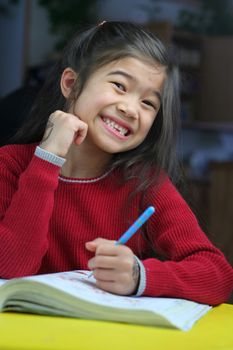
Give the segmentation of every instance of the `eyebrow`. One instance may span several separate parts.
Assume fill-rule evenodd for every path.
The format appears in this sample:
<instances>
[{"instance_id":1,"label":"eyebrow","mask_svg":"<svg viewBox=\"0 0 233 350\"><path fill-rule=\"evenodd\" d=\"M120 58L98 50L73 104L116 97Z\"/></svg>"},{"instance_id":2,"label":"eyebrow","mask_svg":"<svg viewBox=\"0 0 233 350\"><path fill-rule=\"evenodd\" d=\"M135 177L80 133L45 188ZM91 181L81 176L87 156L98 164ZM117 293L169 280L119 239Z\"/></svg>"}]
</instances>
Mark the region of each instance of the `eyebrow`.
<instances>
[{"instance_id":1,"label":"eyebrow","mask_svg":"<svg viewBox=\"0 0 233 350\"><path fill-rule=\"evenodd\" d=\"M121 70L114 70L116 71L112 71L107 74L108 76L111 75L121 75L127 78L132 81L136 81L136 80L133 76L126 72ZM161 103L162 98L161 93L158 91L154 90L152 91L153 93L159 100Z\"/></svg>"}]
</instances>

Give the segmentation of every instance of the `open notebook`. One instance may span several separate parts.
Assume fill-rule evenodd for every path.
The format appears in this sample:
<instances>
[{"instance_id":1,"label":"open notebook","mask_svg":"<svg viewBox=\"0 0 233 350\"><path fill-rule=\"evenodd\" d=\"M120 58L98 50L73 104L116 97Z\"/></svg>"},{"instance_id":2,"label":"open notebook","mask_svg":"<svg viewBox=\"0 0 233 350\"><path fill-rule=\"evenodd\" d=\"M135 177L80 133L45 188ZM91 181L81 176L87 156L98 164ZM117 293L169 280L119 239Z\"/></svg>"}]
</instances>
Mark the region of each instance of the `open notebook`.
<instances>
[{"instance_id":1,"label":"open notebook","mask_svg":"<svg viewBox=\"0 0 233 350\"><path fill-rule=\"evenodd\" d=\"M121 296L115 295L104 291L98 288L93 277L89 278L90 271L79 270L75 271L57 273L5 280L0 280L0 312L10 311L31 313L48 315L72 317L88 319L101 320L165 327L177 328L185 331L190 329L198 319L210 310L210 306L182 299L149 297Z\"/></svg>"}]
</instances>

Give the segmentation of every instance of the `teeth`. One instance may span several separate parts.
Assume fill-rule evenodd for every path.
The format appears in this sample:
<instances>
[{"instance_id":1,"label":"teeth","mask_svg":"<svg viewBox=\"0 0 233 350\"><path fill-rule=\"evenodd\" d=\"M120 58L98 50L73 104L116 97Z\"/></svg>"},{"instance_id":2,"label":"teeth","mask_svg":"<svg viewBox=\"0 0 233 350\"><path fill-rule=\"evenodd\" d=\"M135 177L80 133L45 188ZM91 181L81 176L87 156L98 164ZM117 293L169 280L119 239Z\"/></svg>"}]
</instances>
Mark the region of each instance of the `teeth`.
<instances>
[{"instance_id":1,"label":"teeth","mask_svg":"<svg viewBox=\"0 0 233 350\"><path fill-rule=\"evenodd\" d=\"M118 130L120 134L124 136L127 134L128 130L125 128L119 125L113 121L107 118L103 118L103 121L109 126L113 129L117 130L117 132Z\"/></svg>"}]
</instances>

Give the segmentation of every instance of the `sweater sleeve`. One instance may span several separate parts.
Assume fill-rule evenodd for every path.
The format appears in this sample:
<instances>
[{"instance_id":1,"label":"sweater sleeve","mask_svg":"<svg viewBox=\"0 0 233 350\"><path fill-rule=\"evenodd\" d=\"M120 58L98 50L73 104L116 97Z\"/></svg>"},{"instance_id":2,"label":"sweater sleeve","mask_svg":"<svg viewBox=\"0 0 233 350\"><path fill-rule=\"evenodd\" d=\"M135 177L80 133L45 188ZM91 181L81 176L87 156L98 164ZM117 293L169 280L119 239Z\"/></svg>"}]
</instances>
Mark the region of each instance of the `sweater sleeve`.
<instances>
[{"instance_id":1,"label":"sweater sleeve","mask_svg":"<svg viewBox=\"0 0 233 350\"><path fill-rule=\"evenodd\" d=\"M58 185L58 176L60 167L35 155L33 155L27 167L21 171L18 161L6 153L2 153L0 159L0 278L10 278L36 274L39 269L42 260L47 250L48 246L47 236L50 218L52 214L54 201L54 193Z\"/></svg>"},{"instance_id":2,"label":"sweater sleeve","mask_svg":"<svg viewBox=\"0 0 233 350\"><path fill-rule=\"evenodd\" d=\"M233 270L226 260L223 254L215 247L211 243L201 229L193 213L182 197L169 180L165 180L156 194L150 193L149 203L154 203L156 209L156 213L150 220L148 224L150 237L153 242L155 249L166 257L166 261L161 261L155 258L143 260L143 264L145 269L146 281L143 295L154 296L160 296L184 298L207 304L216 305L223 302L226 302L233 288Z\"/></svg>"}]
</instances>

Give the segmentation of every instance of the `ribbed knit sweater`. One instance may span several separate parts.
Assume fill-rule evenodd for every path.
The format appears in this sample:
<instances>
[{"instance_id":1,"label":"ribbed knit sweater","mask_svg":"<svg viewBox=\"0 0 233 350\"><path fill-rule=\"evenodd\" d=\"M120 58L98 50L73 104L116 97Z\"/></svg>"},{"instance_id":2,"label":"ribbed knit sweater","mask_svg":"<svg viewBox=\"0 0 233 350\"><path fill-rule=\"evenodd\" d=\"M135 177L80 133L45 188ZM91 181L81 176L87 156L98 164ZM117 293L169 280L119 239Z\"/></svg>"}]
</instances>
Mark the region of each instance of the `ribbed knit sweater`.
<instances>
[{"instance_id":1,"label":"ribbed knit sweater","mask_svg":"<svg viewBox=\"0 0 233 350\"><path fill-rule=\"evenodd\" d=\"M78 269L87 269L87 262L93 255L85 249L85 243L99 237L116 240L140 214L139 210L140 194L129 200L129 196L135 189L134 180L122 184L120 171L113 171L93 179L70 179L59 175L60 167L35 155L35 145L13 145L0 148L0 277L5 278ZM144 265L146 283L143 295L155 296L179 297L214 305L226 301L233 287L233 270L219 250L213 246L201 229L194 215L182 197L167 177L160 184L150 189L145 198L145 206L153 205L157 211L147 222L147 233L156 252L166 257L162 261L151 254L151 245L144 239L143 234L139 232L130 239L127 244Z\"/></svg>"}]
</instances>

